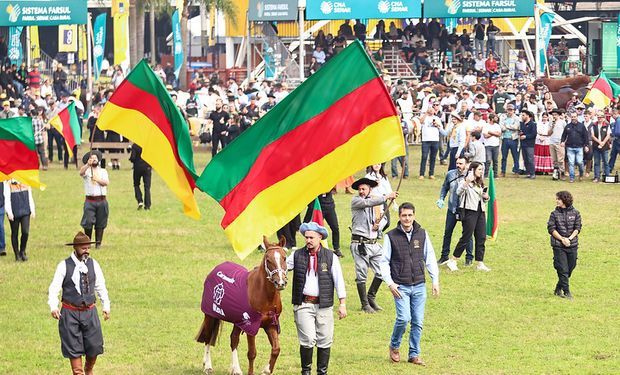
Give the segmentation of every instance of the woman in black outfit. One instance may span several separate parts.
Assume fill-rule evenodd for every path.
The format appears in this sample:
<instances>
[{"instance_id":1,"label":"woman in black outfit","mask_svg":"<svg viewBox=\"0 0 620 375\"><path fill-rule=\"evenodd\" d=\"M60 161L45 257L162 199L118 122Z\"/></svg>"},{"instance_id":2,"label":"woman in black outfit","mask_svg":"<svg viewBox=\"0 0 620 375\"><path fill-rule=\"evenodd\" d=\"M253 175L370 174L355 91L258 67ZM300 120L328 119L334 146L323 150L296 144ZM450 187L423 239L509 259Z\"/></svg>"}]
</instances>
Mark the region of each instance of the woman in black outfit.
<instances>
[{"instance_id":1,"label":"woman in black outfit","mask_svg":"<svg viewBox=\"0 0 620 375\"><path fill-rule=\"evenodd\" d=\"M563 298L572 299L572 295L569 288L569 279L576 265L578 245L578 235L581 230L581 217L579 211L573 207L573 198L570 192L566 191L561 191L556 194L556 208L550 215L547 225L548 232L550 235L551 246L554 254L554 266L558 275L558 281L554 293L555 295Z\"/></svg>"}]
</instances>

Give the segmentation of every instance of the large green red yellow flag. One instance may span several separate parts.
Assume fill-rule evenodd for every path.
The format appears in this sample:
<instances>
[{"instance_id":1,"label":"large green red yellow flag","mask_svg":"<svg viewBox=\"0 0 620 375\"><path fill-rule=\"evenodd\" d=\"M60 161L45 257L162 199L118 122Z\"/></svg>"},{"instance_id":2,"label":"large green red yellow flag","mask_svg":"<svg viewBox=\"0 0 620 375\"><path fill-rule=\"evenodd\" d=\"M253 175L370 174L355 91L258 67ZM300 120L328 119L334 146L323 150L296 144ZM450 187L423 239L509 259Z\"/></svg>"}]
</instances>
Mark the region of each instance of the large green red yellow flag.
<instances>
[{"instance_id":1,"label":"large green red yellow flag","mask_svg":"<svg viewBox=\"0 0 620 375\"><path fill-rule=\"evenodd\" d=\"M81 128L75 107L75 103L71 101L68 106L63 109L55 116L50 121L50 125L57 129L60 134L64 137L68 152L71 158L73 155L73 146L81 144Z\"/></svg>"},{"instance_id":2,"label":"large green red yellow flag","mask_svg":"<svg viewBox=\"0 0 620 375\"><path fill-rule=\"evenodd\" d=\"M595 81L583 100L584 105L592 103L595 108L599 109L603 109L609 105L612 99L618 97L620 94L620 86L607 78L605 74L602 72Z\"/></svg>"},{"instance_id":3,"label":"large green red yellow flag","mask_svg":"<svg viewBox=\"0 0 620 375\"><path fill-rule=\"evenodd\" d=\"M117 89L104 107L97 122L97 127L103 130L112 130L131 140L142 148L142 157L161 177L182 203L185 214L197 220L201 215L193 193L197 180L193 159L193 150L188 127L178 108L160 80L143 59L134 68Z\"/></svg>"},{"instance_id":4,"label":"large green red yellow flag","mask_svg":"<svg viewBox=\"0 0 620 375\"><path fill-rule=\"evenodd\" d=\"M44 190L46 186L39 181L39 162L36 151L31 117L14 117L0 120L0 182L10 179L14 179L26 185Z\"/></svg>"},{"instance_id":5,"label":"large green red yellow flag","mask_svg":"<svg viewBox=\"0 0 620 375\"><path fill-rule=\"evenodd\" d=\"M244 259L262 240L262 236L274 233L296 215L319 194L329 190L339 181L372 164L379 163L405 154L404 139L395 107L383 82L360 42L356 41L342 51L212 159L197 182L198 187L219 202L226 211L221 224L238 256Z\"/></svg>"},{"instance_id":6,"label":"large green red yellow flag","mask_svg":"<svg viewBox=\"0 0 620 375\"><path fill-rule=\"evenodd\" d=\"M491 168L489 171L489 182L488 191L489 199L487 203L487 223L486 233L488 237L493 240L497 239L498 227L498 210L496 198L496 193L495 189L493 169Z\"/></svg>"}]
</instances>

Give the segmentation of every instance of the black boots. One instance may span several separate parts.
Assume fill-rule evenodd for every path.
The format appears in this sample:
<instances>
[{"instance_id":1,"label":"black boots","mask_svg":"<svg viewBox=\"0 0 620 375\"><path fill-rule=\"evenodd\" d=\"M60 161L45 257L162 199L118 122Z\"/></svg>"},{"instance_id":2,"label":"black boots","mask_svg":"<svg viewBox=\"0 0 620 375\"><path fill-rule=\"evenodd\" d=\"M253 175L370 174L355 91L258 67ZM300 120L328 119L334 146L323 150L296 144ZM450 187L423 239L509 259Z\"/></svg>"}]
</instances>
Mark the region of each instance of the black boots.
<instances>
[{"instance_id":1,"label":"black boots","mask_svg":"<svg viewBox=\"0 0 620 375\"><path fill-rule=\"evenodd\" d=\"M370 314L375 313L375 311L369 304L366 292L366 285L363 281L362 283L357 283L357 288L361 304L361 308L365 313L369 313Z\"/></svg>"},{"instance_id":2,"label":"black boots","mask_svg":"<svg viewBox=\"0 0 620 375\"><path fill-rule=\"evenodd\" d=\"M96 247L96 249L100 248L101 247L104 230L104 228L95 228Z\"/></svg>"},{"instance_id":3,"label":"black boots","mask_svg":"<svg viewBox=\"0 0 620 375\"><path fill-rule=\"evenodd\" d=\"M381 286L382 280L376 276L374 276L373 280L370 287L368 291L367 297L368 303L373 310L377 311L381 311L383 310L375 301L376 294L380 286Z\"/></svg>"},{"instance_id":4,"label":"black boots","mask_svg":"<svg viewBox=\"0 0 620 375\"><path fill-rule=\"evenodd\" d=\"M328 367L330 356L330 348L317 348L317 375L327 375L328 373Z\"/></svg>"},{"instance_id":5,"label":"black boots","mask_svg":"<svg viewBox=\"0 0 620 375\"><path fill-rule=\"evenodd\" d=\"M300 346L301 369L301 374L304 375L311 375L311 371L313 359L313 347L308 347Z\"/></svg>"}]
</instances>

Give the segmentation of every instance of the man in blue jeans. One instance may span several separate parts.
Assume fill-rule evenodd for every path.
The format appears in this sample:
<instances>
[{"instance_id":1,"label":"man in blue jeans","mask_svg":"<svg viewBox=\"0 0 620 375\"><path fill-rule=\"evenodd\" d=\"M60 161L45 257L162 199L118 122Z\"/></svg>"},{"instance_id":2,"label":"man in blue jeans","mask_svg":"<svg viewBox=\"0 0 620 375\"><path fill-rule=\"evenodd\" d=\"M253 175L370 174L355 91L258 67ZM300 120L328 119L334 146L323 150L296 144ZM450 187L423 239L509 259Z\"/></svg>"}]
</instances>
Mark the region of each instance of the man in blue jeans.
<instances>
[{"instance_id":1,"label":"man in blue jeans","mask_svg":"<svg viewBox=\"0 0 620 375\"><path fill-rule=\"evenodd\" d=\"M422 153L420 167L420 174L419 179L423 180L427 161L429 162L429 178L434 180L434 172L437 155L439 148L439 137L447 135L440 118L436 116L436 113L439 109L439 102L437 102L428 108L426 113L420 117L422 144Z\"/></svg>"},{"instance_id":2,"label":"man in blue jeans","mask_svg":"<svg viewBox=\"0 0 620 375\"><path fill-rule=\"evenodd\" d=\"M444 207L444 201L448 193L450 193L448 204L441 255L438 264L441 265L448 263L449 258L452 235L457 223L457 210L459 206L459 197L456 193L457 188L464 178L468 165L467 161L465 157L458 157L456 160L456 169L452 169L448 171L441 189L439 198L436 202L437 207L440 209ZM473 265L473 239L471 239L466 248L466 266Z\"/></svg>"},{"instance_id":3,"label":"man in blue jeans","mask_svg":"<svg viewBox=\"0 0 620 375\"><path fill-rule=\"evenodd\" d=\"M383 256L380 263L381 272L383 279L389 287L394 297L396 308L396 318L389 346L389 354L392 362L400 362L400 345L408 324L411 322L409 341L408 363L424 366L425 362L421 358L420 342L422 334L426 296L426 289L424 267L426 267L432 282L432 295L439 296L439 273L435 255L429 236L415 220L415 207L407 201L399 206L399 221L396 228L384 235Z\"/></svg>"},{"instance_id":4,"label":"man in blue jeans","mask_svg":"<svg viewBox=\"0 0 620 375\"><path fill-rule=\"evenodd\" d=\"M520 125L519 139L520 139L522 157L526 168L527 178L535 179L535 172L534 155L535 141L537 134L537 126L534 120L534 116L531 111L523 110L521 112L521 117L522 121Z\"/></svg>"},{"instance_id":5,"label":"man in blue jeans","mask_svg":"<svg viewBox=\"0 0 620 375\"><path fill-rule=\"evenodd\" d=\"M566 147L566 152L569 168L569 182L573 183L575 179L575 164L577 164L579 168L579 179L582 180L584 169L584 164L583 162L584 148L587 153L588 149L589 134L583 123L578 121L578 114L575 112L571 112L571 121L566 126L562 135L561 141L562 141L561 145Z\"/></svg>"},{"instance_id":6,"label":"man in blue jeans","mask_svg":"<svg viewBox=\"0 0 620 375\"><path fill-rule=\"evenodd\" d=\"M615 120L611 122L612 128L612 143L610 156L609 161L609 168L610 174L614 169L615 163L617 156L620 152L620 109L614 109L612 118Z\"/></svg>"},{"instance_id":7,"label":"man in blue jeans","mask_svg":"<svg viewBox=\"0 0 620 375\"><path fill-rule=\"evenodd\" d=\"M500 114L500 124L502 131L502 140L501 151L502 155L501 166L501 177L505 177L509 151L512 156L513 162L512 173L516 175L519 171L519 150L518 152L519 141L520 119L515 113L515 108L513 104L508 104L505 106L506 114Z\"/></svg>"}]
</instances>

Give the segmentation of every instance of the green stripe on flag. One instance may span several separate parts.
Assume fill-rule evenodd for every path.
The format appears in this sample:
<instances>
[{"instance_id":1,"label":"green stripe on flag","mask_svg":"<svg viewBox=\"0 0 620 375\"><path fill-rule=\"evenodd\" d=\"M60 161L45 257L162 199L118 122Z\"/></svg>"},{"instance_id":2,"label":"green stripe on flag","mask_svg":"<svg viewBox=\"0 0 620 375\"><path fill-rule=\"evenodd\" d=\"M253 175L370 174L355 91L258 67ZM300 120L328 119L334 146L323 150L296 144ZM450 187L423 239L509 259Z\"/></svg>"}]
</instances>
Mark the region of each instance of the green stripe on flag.
<instances>
[{"instance_id":1,"label":"green stripe on flag","mask_svg":"<svg viewBox=\"0 0 620 375\"><path fill-rule=\"evenodd\" d=\"M35 151L35 145L34 134L32 126L32 119L29 117L12 117L14 118L0 119L0 140L16 140L23 143L31 150Z\"/></svg>"}]
</instances>

